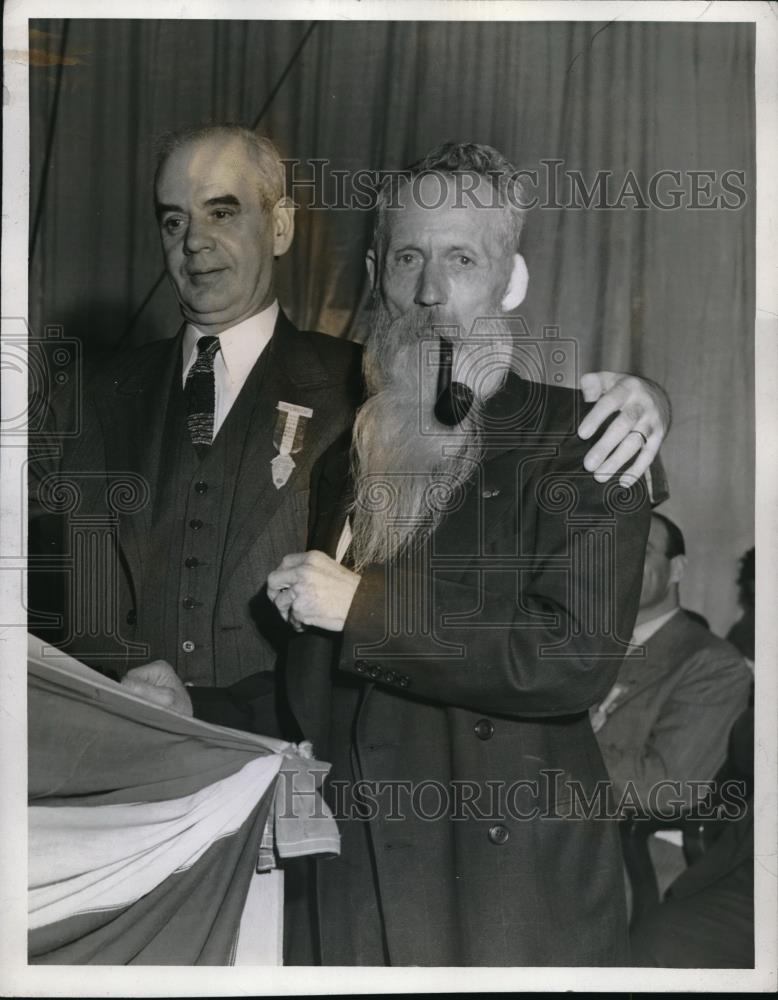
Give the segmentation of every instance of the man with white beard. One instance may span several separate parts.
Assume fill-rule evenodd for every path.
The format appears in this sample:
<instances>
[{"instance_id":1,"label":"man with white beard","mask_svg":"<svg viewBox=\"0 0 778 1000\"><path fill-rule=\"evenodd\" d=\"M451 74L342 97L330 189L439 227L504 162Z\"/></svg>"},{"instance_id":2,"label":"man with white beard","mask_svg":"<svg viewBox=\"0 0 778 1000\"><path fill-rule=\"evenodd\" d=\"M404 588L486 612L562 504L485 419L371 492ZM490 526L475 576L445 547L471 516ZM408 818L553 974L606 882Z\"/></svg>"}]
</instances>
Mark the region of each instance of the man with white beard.
<instances>
[{"instance_id":1,"label":"man with white beard","mask_svg":"<svg viewBox=\"0 0 778 1000\"><path fill-rule=\"evenodd\" d=\"M368 399L358 413L351 442L336 443L320 460L312 478L310 552L288 555L268 579L268 595L300 635L290 643L286 673L288 703L319 758L333 762L328 792L342 832L341 856L316 865L317 960L329 965L626 965L626 916L617 830L607 819L607 776L590 727L588 709L608 692L626 649L637 609L651 505L644 479L627 488L603 484L582 469L585 445L576 434L584 399L575 391L519 378L508 310L522 300L528 276L517 247L524 216L515 168L491 147L447 143L413 166L392 203L383 191L368 265L376 293L376 323L364 355ZM639 446L639 428L617 459L623 464Z\"/></svg>"}]
</instances>

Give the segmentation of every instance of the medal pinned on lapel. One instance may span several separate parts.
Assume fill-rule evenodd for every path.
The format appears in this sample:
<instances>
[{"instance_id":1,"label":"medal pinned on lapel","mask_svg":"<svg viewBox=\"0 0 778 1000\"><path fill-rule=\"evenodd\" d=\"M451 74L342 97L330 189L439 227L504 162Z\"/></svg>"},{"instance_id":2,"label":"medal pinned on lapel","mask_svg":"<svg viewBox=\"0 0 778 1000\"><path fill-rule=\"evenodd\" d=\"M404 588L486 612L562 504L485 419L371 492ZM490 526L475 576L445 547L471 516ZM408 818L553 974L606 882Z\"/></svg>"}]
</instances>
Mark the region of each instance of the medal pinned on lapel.
<instances>
[{"instance_id":1,"label":"medal pinned on lapel","mask_svg":"<svg viewBox=\"0 0 778 1000\"><path fill-rule=\"evenodd\" d=\"M273 442L279 453L271 462L271 472L274 485L278 490L285 485L295 467L292 456L302 450L305 422L313 416L313 409L279 400L276 408L279 412L274 433Z\"/></svg>"}]
</instances>

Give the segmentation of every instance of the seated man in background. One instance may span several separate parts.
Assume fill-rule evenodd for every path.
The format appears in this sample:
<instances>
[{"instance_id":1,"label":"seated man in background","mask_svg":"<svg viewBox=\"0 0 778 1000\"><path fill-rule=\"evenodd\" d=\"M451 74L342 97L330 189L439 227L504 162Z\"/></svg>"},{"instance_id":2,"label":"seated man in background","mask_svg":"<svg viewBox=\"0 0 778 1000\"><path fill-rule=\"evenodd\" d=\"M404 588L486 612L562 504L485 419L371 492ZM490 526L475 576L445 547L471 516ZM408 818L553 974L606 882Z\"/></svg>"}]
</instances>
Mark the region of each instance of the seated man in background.
<instances>
[{"instance_id":1,"label":"seated man in background","mask_svg":"<svg viewBox=\"0 0 778 1000\"><path fill-rule=\"evenodd\" d=\"M666 516L656 512L652 515L632 651L622 662L615 686L592 715L592 721L613 785L616 802L634 789L645 812L669 819L674 810L688 811L698 803L689 782L713 780L725 758L728 732L748 701L751 676L737 649L692 620L679 605L679 584L685 568L685 543L680 529ZM650 838L650 850L661 895L685 864L680 846L680 832L661 832Z\"/></svg>"}]
</instances>

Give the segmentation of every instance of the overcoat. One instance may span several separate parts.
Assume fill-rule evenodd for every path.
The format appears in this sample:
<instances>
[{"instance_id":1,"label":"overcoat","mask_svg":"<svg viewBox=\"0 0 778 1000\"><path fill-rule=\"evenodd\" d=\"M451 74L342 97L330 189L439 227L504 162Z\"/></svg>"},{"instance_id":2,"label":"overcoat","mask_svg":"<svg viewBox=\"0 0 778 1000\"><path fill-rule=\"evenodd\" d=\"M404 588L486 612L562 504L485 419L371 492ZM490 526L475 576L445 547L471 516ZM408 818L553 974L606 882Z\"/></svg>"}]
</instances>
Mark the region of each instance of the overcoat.
<instances>
[{"instance_id":1,"label":"overcoat","mask_svg":"<svg viewBox=\"0 0 778 1000\"><path fill-rule=\"evenodd\" d=\"M155 517L164 515L174 531L186 515L181 492L170 510L169 408L181 381L183 329L176 337L117 354L71 374L67 390L38 398L31 410L37 416L30 438L30 629L96 667L121 675L128 668L160 657L174 664L184 680L192 680L196 714L212 721L280 736L271 716L251 712L274 697L271 672L286 631L262 590L268 575L288 552L303 549L307 530L310 473L314 462L351 421L361 390L359 346L340 339L296 329L281 311L269 343L247 381L218 435L227 435L224 482L229 481L230 507L218 512L224 521L222 541L207 572L210 598L206 606L182 612L179 601L156 601L155 576L168 571L175 580L189 571L183 566L160 565L150 545ZM157 619L176 612L203 616L211 652L197 677L187 677L187 653L171 640L149 642L149 636L168 635ZM270 462L279 452L279 400L311 409L293 472L281 489L274 486ZM224 484L203 476L195 465L191 480L183 485L183 500L202 502L225 490ZM256 672L248 694L241 689L242 680Z\"/></svg>"},{"instance_id":2,"label":"overcoat","mask_svg":"<svg viewBox=\"0 0 778 1000\"><path fill-rule=\"evenodd\" d=\"M319 759L333 762L328 794L342 833L341 858L316 864L315 909L321 962L336 965L615 965L627 963L627 925L618 834L609 817L607 776L587 713L611 688L630 637L638 605L650 507L644 480L626 491L616 484L600 484L582 467L587 445L574 433L586 406L576 391L530 383L512 375L480 413L484 452L465 487L441 498L449 507L434 532L403 557L365 569L341 636L310 629L289 644L285 686L293 713ZM340 440L323 456L313 473L310 547L334 553L350 501L347 440ZM372 493L376 503L386 503L387 530L391 530L391 476Z\"/></svg>"}]
</instances>

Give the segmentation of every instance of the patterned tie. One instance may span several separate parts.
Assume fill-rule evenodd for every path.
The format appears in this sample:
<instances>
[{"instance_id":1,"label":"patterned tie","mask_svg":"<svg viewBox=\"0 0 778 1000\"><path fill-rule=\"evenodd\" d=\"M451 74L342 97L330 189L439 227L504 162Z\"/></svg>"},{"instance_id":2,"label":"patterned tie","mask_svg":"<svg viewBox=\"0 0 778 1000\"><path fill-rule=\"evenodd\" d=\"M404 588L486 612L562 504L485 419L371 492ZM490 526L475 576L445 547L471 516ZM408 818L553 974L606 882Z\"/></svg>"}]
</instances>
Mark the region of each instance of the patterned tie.
<instances>
[{"instance_id":1,"label":"patterned tie","mask_svg":"<svg viewBox=\"0 0 778 1000\"><path fill-rule=\"evenodd\" d=\"M188 373L185 385L188 415L187 420L190 436L199 456L203 457L213 438L215 399L214 358L220 347L219 337L215 336L203 336L197 342L198 356Z\"/></svg>"}]
</instances>

